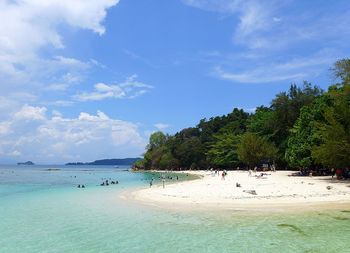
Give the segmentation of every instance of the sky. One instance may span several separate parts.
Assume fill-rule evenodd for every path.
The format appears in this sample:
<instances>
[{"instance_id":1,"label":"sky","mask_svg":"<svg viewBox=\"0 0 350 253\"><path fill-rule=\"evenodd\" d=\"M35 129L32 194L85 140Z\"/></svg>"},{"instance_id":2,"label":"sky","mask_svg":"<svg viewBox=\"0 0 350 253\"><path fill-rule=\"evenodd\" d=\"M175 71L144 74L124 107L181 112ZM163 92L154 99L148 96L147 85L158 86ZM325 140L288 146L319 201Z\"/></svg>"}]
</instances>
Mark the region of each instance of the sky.
<instances>
[{"instance_id":1,"label":"sky","mask_svg":"<svg viewBox=\"0 0 350 253\"><path fill-rule=\"evenodd\" d=\"M301 84L306 80L325 89L334 81L329 70L335 60L350 57L350 2L346 0L331 1L275 0L100 0L0 0L0 123L0 163L12 163L29 160L39 163L54 164L77 161L92 161L96 159L134 157L142 156L151 133L160 130L172 135L183 128L194 126L202 119L229 113L236 107L252 113L257 106L268 105L278 92L286 91L291 83Z\"/></svg>"}]
</instances>

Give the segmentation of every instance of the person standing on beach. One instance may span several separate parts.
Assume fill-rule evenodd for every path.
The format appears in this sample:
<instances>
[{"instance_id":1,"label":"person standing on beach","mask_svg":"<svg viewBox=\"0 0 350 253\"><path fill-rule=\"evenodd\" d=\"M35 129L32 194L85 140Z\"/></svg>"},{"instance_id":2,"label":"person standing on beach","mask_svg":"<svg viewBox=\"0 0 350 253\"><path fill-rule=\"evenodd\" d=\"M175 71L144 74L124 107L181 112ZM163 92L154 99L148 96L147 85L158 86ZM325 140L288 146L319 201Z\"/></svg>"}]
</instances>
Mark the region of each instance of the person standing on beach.
<instances>
[{"instance_id":1,"label":"person standing on beach","mask_svg":"<svg viewBox=\"0 0 350 253\"><path fill-rule=\"evenodd\" d=\"M225 180L225 171L223 171L222 174L222 180Z\"/></svg>"}]
</instances>

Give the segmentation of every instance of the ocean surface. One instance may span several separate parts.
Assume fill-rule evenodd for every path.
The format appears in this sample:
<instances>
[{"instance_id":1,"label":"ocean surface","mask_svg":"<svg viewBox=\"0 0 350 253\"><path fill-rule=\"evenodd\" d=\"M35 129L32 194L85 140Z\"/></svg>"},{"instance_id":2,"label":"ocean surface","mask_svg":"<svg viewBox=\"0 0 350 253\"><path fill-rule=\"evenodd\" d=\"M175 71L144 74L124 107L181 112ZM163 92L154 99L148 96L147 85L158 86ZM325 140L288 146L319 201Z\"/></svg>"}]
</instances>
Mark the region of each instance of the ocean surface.
<instances>
[{"instance_id":1,"label":"ocean surface","mask_svg":"<svg viewBox=\"0 0 350 253\"><path fill-rule=\"evenodd\" d=\"M324 211L293 214L289 213L253 215L248 212L223 212L207 211L195 212L163 210L128 202L118 197L121 192L149 186L150 178L156 178L160 175L145 173L135 173L127 171L128 167L66 166L0 166L0 253L71 253L156 252L263 252L328 252L350 252L350 210L344 210L328 212ZM119 184L106 186L100 186L101 181L106 180L118 180ZM182 175L178 180L187 180L186 175ZM77 184L84 184L85 188L77 188Z\"/></svg>"}]
</instances>

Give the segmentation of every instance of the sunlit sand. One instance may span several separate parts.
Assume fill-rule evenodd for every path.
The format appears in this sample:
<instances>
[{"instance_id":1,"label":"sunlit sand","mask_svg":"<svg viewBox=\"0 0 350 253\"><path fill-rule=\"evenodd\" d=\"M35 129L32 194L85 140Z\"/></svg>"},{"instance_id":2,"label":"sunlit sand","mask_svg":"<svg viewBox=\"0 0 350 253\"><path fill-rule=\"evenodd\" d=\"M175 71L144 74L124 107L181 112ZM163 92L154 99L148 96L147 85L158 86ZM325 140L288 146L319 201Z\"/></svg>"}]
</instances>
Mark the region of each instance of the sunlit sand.
<instances>
[{"instance_id":1,"label":"sunlit sand","mask_svg":"<svg viewBox=\"0 0 350 253\"><path fill-rule=\"evenodd\" d=\"M172 184L166 184L164 189L162 185L153 186L149 188L138 190L129 194L129 198L147 204L164 207L177 208L191 208L195 207L209 209L255 209L271 211L276 210L286 210L312 208L342 208L350 206L350 182L339 181L330 177L304 177L288 176L293 172L289 171L265 172L267 175L260 177L261 172L252 173L250 177L247 171L229 171L225 179L220 175L205 171L198 171L194 172L184 172L200 175L200 179ZM238 182L240 187L236 187Z\"/></svg>"}]
</instances>

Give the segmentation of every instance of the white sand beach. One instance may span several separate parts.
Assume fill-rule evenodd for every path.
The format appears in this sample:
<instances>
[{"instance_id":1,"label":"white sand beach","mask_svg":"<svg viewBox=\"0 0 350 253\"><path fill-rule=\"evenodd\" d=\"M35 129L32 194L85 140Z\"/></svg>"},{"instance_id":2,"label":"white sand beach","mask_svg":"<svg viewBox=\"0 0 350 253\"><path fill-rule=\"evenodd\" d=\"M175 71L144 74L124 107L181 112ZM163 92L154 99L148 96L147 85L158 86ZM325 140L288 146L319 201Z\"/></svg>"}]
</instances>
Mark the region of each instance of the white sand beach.
<instances>
[{"instance_id":1,"label":"white sand beach","mask_svg":"<svg viewBox=\"0 0 350 253\"><path fill-rule=\"evenodd\" d=\"M229 171L225 179L209 171L188 171L180 173L189 173L200 175L200 179L176 183L165 185L164 189L162 185L155 185L151 188L141 189L128 194L127 198L146 204L160 207L173 208L228 209L234 209L238 210L253 209L264 210L268 211L275 210L304 210L308 208L350 208L350 182L337 180L330 177L309 177L287 176L294 172L288 171L266 172L268 174L261 177L257 177L261 172L253 173L250 177L248 171ZM240 183L240 187L236 187L236 183Z\"/></svg>"}]
</instances>

